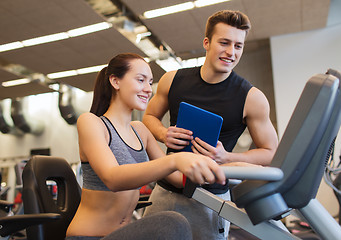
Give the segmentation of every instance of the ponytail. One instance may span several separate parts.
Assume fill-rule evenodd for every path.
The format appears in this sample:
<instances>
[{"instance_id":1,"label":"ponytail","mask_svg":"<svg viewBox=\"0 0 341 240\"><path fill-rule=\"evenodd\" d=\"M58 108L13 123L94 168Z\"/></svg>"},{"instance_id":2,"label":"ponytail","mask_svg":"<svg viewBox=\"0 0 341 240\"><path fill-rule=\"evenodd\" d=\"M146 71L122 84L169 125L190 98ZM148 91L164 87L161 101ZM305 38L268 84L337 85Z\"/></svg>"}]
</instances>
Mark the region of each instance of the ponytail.
<instances>
[{"instance_id":1,"label":"ponytail","mask_svg":"<svg viewBox=\"0 0 341 240\"><path fill-rule=\"evenodd\" d=\"M98 74L96 79L93 96L93 100L92 105L90 109L90 112L98 116L102 116L107 110L109 107L111 99L112 93L112 87L108 78L107 73L107 67L104 67Z\"/></svg>"}]
</instances>

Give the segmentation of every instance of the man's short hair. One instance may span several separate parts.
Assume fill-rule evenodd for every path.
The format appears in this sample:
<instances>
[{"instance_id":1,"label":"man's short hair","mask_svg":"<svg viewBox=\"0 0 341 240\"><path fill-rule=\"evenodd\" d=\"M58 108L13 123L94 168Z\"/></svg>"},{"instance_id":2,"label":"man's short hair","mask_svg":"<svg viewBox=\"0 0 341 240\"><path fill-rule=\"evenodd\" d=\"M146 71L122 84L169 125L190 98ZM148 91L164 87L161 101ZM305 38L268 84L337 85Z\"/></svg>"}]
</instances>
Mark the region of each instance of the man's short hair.
<instances>
[{"instance_id":1,"label":"man's short hair","mask_svg":"<svg viewBox=\"0 0 341 240\"><path fill-rule=\"evenodd\" d=\"M223 10L215 13L209 17L207 21L206 28L205 37L206 37L210 40L213 34L215 25L219 23L224 23L238 29L245 30L247 36L249 30L251 29L251 24L249 18L243 13L239 11L227 10Z\"/></svg>"}]
</instances>

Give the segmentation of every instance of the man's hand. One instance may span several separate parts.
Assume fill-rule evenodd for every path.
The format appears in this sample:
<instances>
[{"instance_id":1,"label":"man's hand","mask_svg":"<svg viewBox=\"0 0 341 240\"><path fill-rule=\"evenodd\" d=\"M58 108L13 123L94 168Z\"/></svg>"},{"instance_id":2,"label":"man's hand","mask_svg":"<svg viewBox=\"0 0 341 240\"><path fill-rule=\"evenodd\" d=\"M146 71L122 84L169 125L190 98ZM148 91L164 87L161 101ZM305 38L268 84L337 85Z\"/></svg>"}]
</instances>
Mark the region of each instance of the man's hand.
<instances>
[{"instance_id":1,"label":"man's hand","mask_svg":"<svg viewBox=\"0 0 341 240\"><path fill-rule=\"evenodd\" d=\"M172 126L168 128L165 137L164 142L166 146L173 149L180 150L184 148L185 146L189 145L190 142L193 138L192 133L193 135L192 131L187 130L182 128L177 128L176 126Z\"/></svg>"},{"instance_id":2,"label":"man's hand","mask_svg":"<svg viewBox=\"0 0 341 240\"><path fill-rule=\"evenodd\" d=\"M228 154L224 148L221 142L219 140L216 147L214 147L203 141L197 137L195 139L190 142L193 144L192 149L193 152L195 153L204 155L209 157L214 160L219 164L222 164L227 162L227 154Z\"/></svg>"}]
</instances>

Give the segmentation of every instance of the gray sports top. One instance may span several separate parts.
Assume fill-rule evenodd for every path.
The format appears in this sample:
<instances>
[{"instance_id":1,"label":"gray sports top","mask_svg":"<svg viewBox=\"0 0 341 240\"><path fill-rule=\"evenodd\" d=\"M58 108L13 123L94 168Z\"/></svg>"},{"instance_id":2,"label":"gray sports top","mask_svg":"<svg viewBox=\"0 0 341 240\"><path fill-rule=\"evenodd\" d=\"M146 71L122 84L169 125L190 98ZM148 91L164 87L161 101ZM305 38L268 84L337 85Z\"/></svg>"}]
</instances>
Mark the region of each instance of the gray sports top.
<instances>
[{"instance_id":1,"label":"gray sports top","mask_svg":"<svg viewBox=\"0 0 341 240\"><path fill-rule=\"evenodd\" d=\"M142 141L138 134L132 126L132 128L139 140L141 145L142 146L140 150L136 150L127 145L121 137L109 119L104 116L100 116L101 120L103 121L107 128L109 132L110 137L109 144L108 144L114 155L119 165L139 163L149 161L148 156L146 152ZM88 162L82 162L81 166L83 174L83 188L92 190L111 191L102 181L94 171L91 166Z\"/></svg>"}]
</instances>

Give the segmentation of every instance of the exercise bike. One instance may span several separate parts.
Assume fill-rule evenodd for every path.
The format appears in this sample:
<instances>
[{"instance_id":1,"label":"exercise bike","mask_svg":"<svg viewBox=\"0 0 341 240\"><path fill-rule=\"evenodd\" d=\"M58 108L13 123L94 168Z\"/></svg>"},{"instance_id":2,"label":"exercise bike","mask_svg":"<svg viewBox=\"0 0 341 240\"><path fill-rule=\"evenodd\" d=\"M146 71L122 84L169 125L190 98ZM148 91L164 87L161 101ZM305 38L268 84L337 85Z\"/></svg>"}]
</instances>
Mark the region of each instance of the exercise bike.
<instances>
[{"instance_id":1,"label":"exercise bike","mask_svg":"<svg viewBox=\"0 0 341 240\"><path fill-rule=\"evenodd\" d=\"M341 76L340 72L330 69L324 74L319 74L312 77L307 82L280 142L277 150L269 167L222 167L227 179L238 179L242 181L231 189L232 201L226 201L187 180L183 194L198 201L215 211L221 216L240 228L261 239L301 239L289 231L280 220L293 213L309 224L316 234L323 239L330 240L341 239L341 227L320 203L315 199L327 162L330 157L341 122L341 98L339 80Z\"/></svg>"}]
</instances>

